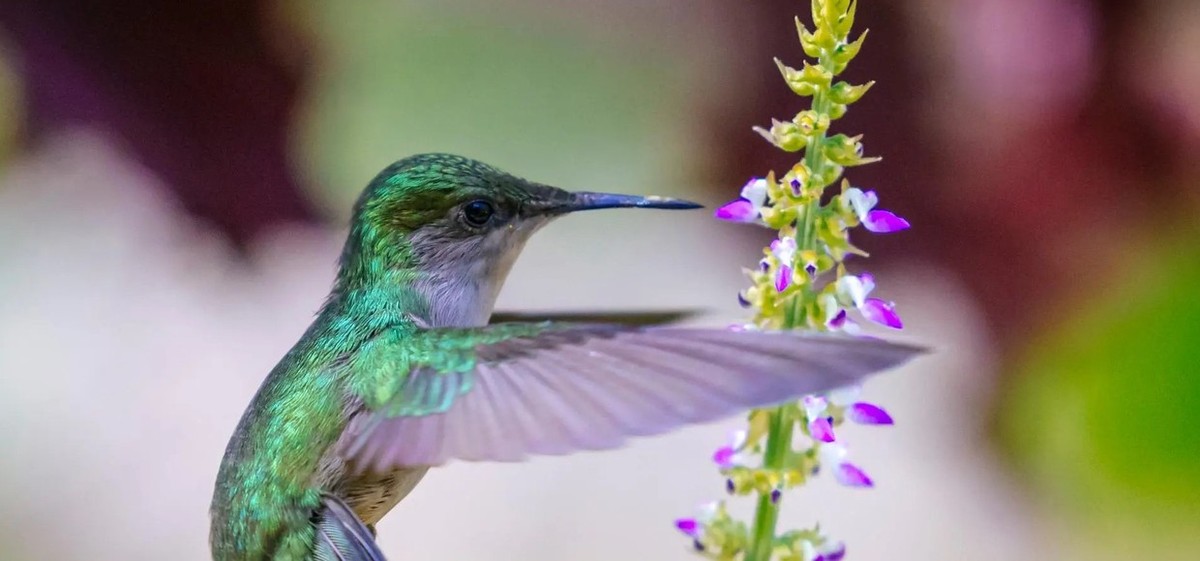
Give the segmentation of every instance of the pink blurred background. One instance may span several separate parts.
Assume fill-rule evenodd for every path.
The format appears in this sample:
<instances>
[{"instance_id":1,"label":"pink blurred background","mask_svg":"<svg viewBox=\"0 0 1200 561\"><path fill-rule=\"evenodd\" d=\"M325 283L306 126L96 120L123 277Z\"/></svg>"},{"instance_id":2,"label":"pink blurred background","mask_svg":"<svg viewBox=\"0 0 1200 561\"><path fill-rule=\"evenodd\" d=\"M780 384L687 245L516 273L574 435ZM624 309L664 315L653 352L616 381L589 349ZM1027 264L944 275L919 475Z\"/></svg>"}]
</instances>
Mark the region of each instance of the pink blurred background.
<instances>
[{"instance_id":1,"label":"pink blurred background","mask_svg":"<svg viewBox=\"0 0 1200 561\"><path fill-rule=\"evenodd\" d=\"M792 163L749 130L803 108L778 77L772 55L797 66L802 57L790 18L808 13L807 2L485 0L320 2L6 0L0 3L0 424L0 559L207 559L207 508L218 461L230 432L261 379L306 326L329 286L352 198L387 163L415 152L450 151L482 159L520 175L569 188L686 196L714 205L733 197L745 179ZM937 354L869 384L866 393L898 418L896 427L851 429L851 450L878 483L874 491L851 491L822 480L785 505L785 524L821 523L859 559L1200 559L1200 278L1200 4L1190 0L863 0L858 21L872 34L846 78L879 83L835 128L864 140L884 161L849 174L915 225L909 232L865 240L882 293L897 303L909 327L896 338L933 346ZM689 559L689 546L670 522L722 493L723 482L707 460L737 419L640 442L624 450L510 465L457 464L435 471L380 527L381 543L392 559ZM755 262L767 233L718 223L702 213L684 216L615 211L565 220L534 238L500 298L507 309L707 308L701 324L735 321L742 266Z\"/></svg>"}]
</instances>

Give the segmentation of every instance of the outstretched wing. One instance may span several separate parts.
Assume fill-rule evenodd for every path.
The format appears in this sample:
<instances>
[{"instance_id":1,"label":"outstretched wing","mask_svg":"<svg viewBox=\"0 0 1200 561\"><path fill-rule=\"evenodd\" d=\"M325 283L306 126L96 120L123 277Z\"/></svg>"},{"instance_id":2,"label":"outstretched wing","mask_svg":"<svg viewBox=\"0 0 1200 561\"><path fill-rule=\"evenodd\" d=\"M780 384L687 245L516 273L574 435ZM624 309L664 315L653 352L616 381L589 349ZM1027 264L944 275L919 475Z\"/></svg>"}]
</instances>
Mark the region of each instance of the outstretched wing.
<instances>
[{"instance_id":1,"label":"outstretched wing","mask_svg":"<svg viewBox=\"0 0 1200 561\"><path fill-rule=\"evenodd\" d=\"M496 311L491 315L490 323L495 324L519 322L542 322L546 321L572 323L603 324L615 324L631 326L648 326L674 323L694 317L702 312L697 309L676 309L652 311L639 310L617 311L533 312Z\"/></svg>"},{"instance_id":2,"label":"outstretched wing","mask_svg":"<svg viewBox=\"0 0 1200 561\"><path fill-rule=\"evenodd\" d=\"M619 447L628 437L661 434L686 424L709 422L752 408L782 403L806 395L850 385L875 372L897 366L922 351L916 348L876 340L779 332L545 323L535 324L500 324L481 329L439 329L383 335L366 345L350 368L370 370L367 376L356 376L364 410L354 417L339 443L341 454L360 469L381 471L400 466L438 465L453 459L476 461L519 461L530 455L552 455Z\"/></svg>"}]
</instances>

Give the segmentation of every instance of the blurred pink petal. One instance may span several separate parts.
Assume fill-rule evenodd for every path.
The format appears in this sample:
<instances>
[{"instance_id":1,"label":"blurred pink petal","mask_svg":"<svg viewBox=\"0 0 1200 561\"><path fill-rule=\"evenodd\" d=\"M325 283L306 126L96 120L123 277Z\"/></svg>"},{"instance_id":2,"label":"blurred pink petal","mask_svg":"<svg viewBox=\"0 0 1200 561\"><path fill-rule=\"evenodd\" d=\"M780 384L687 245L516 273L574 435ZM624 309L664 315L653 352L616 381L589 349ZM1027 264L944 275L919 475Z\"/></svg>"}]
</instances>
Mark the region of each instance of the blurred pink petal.
<instances>
[{"instance_id":1,"label":"blurred pink petal","mask_svg":"<svg viewBox=\"0 0 1200 561\"><path fill-rule=\"evenodd\" d=\"M894 424L893 418L883 409L873 404L862 402L857 402L850 406L846 414L851 421L861 424L868 425L890 425Z\"/></svg>"},{"instance_id":2,"label":"blurred pink petal","mask_svg":"<svg viewBox=\"0 0 1200 561\"><path fill-rule=\"evenodd\" d=\"M732 446L724 446L718 449L717 449L713 456L713 460L720 468L724 469L732 467L736 464L735 460L736 452Z\"/></svg>"},{"instance_id":3,"label":"blurred pink petal","mask_svg":"<svg viewBox=\"0 0 1200 561\"><path fill-rule=\"evenodd\" d=\"M814 561L840 561L844 558L846 549L844 543L839 542L832 547L828 549L816 558Z\"/></svg>"},{"instance_id":4,"label":"blurred pink petal","mask_svg":"<svg viewBox=\"0 0 1200 561\"><path fill-rule=\"evenodd\" d=\"M847 321L847 314L845 310L839 310L837 314L826 324L832 329L840 329L844 326Z\"/></svg>"},{"instance_id":5,"label":"blurred pink petal","mask_svg":"<svg viewBox=\"0 0 1200 561\"><path fill-rule=\"evenodd\" d=\"M790 286L792 274L792 270L790 266L786 265L782 265L777 272L775 286L778 292L783 292Z\"/></svg>"},{"instance_id":6,"label":"blurred pink petal","mask_svg":"<svg viewBox=\"0 0 1200 561\"><path fill-rule=\"evenodd\" d=\"M888 233L900 231L908 229L910 226L909 222L889 211L883 210L872 210L867 215L863 223L867 230L877 233Z\"/></svg>"},{"instance_id":7,"label":"blurred pink petal","mask_svg":"<svg viewBox=\"0 0 1200 561\"><path fill-rule=\"evenodd\" d=\"M718 208L714 214L717 219L735 222L753 222L757 217L757 212L751 203L744 199L738 199L725 204Z\"/></svg>"},{"instance_id":8,"label":"blurred pink petal","mask_svg":"<svg viewBox=\"0 0 1200 561\"><path fill-rule=\"evenodd\" d=\"M847 462L843 462L838 465L835 470L835 478L840 484L850 487L868 488L873 487L873 482L866 473L856 466Z\"/></svg>"},{"instance_id":9,"label":"blurred pink petal","mask_svg":"<svg viewBox=\"0 0 1200 561\"><path fill-rule=\"evenodd\" d=\"M873 322L895 329L902 329L903 325L902 321L894 309L894 303L885 301L877 298L867 298L860 310L867 319Z\"/></svg>"},{"instance_id":10,"label":"blurred pink petal","mask_svg":"<svg viewBox=\"0 0 1200 561\"><path fill-rule=\"evenodd\" d=\"M822 417L810 421L808 429L814 439L824 442L835 442L835 437L832 425L827 417Z\"/></svg>"},{"instance_id":11,"label":"blurred pink petal","mask_svg":"<svg viewBox=\"0 0 1200 561\"><path fill-rule=\"evenodd\" d=\"M695 537L698 535L700 526L696 519L692 518L676 519L675 524L676 528L688 536Z\"/></svg>"}]
</instances>

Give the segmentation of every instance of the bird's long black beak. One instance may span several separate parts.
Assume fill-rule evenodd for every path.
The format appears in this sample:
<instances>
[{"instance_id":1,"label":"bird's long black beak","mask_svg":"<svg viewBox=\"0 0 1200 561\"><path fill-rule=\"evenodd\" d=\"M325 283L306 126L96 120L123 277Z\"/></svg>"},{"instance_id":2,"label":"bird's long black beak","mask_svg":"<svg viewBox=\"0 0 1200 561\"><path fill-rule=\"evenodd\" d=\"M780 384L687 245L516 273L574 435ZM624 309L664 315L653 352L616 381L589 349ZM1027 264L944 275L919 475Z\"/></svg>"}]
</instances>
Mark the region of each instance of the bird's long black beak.
<instances>
[{"instance_id":1,"label":"bird's long black beak","mask_svg":"<svg viewBox=\"0 0 1200 561\"><path fill-rule=\"evenodd\" d=\"M620 208L639 208L681 210L703 208L700 204L687 200L657 196L645 196L590 192L571 192L547 186L539 186L547 190L546 197L530 206L535 213L548 216L556 216L577 211Z\"/></svg>"},{"instance_id":2,"label":"bird's long black beak","mask_svg":"<svg viewBox=\"0 0 1200 561\"><path fill-rule=\"evenodd\" d=\"M680 210L702 208L700 204L690 201L681 199L657 196L642 196L589 192L572 192L569 203L565 207L565 212L613 208L644 208Z\"/></svg>"}]
</instances>

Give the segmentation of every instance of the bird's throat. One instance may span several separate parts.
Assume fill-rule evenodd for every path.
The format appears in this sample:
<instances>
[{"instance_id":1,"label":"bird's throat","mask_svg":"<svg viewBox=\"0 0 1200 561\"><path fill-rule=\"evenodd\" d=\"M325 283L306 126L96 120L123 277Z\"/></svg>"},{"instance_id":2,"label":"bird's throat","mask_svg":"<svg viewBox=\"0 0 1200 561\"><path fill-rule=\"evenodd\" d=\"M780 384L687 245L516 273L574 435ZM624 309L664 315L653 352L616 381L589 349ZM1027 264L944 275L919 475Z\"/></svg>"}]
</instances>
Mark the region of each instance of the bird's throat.
<instances>
[{"instance_id":1,"label":"bird's throat","mask_svg":"<svg viewBox=\"0 0 1200 561\"><path fill-rule=\"evenodd\" d=\"M473 327L486 325L493 311L501 289L520 251L521 247L506 247L478 258L459 260L446 260L427 266L417 278L413 286L428 305L428 317L424 318L430 327Z\"/></svg>"}]
</instances>

